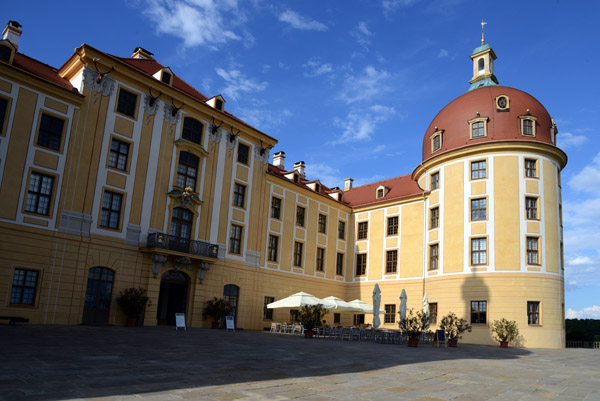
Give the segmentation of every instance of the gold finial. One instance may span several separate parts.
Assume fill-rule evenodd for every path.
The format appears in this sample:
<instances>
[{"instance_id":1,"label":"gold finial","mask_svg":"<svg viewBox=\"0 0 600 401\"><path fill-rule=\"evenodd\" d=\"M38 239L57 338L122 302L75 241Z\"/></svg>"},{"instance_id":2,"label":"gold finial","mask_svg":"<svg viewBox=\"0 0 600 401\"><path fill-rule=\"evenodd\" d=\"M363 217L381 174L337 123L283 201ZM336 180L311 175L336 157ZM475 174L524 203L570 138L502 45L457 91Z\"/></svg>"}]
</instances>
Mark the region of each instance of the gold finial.
<instances>
[{"instance_id":1,"label":"gold finial","mask_svg":"<svg viewBox=\"0 0 600 401\"><path fill-rule=\"evenodd\" d=\"M483 45L485 43L484 36L484 25L488 24L486 23L488 22L484 22L483 18L481 23L482 29L482 33L481 44Z\"/></svg>"}]
</instances>

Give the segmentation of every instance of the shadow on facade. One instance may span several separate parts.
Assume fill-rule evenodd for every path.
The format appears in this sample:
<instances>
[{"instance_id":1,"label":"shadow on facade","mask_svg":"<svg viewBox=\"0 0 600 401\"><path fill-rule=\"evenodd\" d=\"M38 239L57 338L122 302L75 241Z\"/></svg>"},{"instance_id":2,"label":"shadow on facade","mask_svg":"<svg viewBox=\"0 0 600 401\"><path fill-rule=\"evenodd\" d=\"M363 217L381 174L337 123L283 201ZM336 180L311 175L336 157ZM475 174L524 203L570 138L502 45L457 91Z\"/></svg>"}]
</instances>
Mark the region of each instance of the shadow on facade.
<instances>
[{"instance_id":1,"label":"shadow on facade","mask_svg":"<svg viewBox=\"0 0 600 401\"><path fill-rule=\"evenodd\" d=\"M465 337L473 336L477 338L479 343L486 340L493 341L489 328L490 325L488 308L489 304L489 290L484 280L476 274L472 274L462 283L462 297L464 301L465 310L463 315L473 327L472 333L466 333Z\"/></svg>"},{"instance_id":2,"label":"shadow on facade","mask_svg":"<svg viewBox=\"0 0 600 401\"><path fill-rule=\"evenodd\" d=\"M314 377L369 371L412 364L475 359L480 360L516 359L531 354L526 349L501 349L495 347L460 344L458 348L433 348L429 345L422 345L416 349L403 345L323 339L305 339L298 336L252 331L227 332L223 330L190 328L184 331L165 326L149 327L112 327L25 325L15 326L0 326L0 343L12 344L3 351L2 393L5 399L33 399L56 400L137 394L280 379Z\"/></svg>"}]
</instances>

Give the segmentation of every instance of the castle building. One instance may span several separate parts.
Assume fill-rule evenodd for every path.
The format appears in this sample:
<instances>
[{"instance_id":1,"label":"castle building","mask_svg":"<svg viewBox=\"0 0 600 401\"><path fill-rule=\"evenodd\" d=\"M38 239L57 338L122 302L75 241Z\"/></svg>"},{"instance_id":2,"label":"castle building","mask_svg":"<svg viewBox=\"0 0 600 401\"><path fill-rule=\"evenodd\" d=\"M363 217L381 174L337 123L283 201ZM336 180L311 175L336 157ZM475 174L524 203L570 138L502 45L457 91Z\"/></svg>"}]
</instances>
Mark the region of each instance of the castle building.
<instances>
[{"instance_id":1,"label":"castle building","mask_svg":"<svg viewBox=\"0 0 600 401\"><path fill-rule=\"evenodd\" d=\"M9 20L0 45L0 315L25 317L35 324L124 324L125 317L114 300L122 289L144 287L151 298L143 317L143 325L172 324L174 313L183 312L188 326L211 327L201 314L207 301L220 296L231 302L236 327L258 330L293 317L288 309L267 310L266 304L302 290L317 296L370 301L375 283L382 289L383 328L397 328L401 291L407 291L409 308L421 308L423 296L428 296L431 327L435 330L441 317L451 311L473 323L473 330L462 338L466 342L492 345L489 324L500 317L518 321L524 347L564 347L564 275L560 173L568 159L556 145L557 127L542 104L526 92L499 85L493 71L494 51L484 42L472 52L473 76L469 90L442 109L424 132L422 161L412 173L357 187L347 178L343 189L331 188L307 176L304 161L286 166L284 151L268 156L278 141L229 113L223 96L206 97L154 58L150 51L137 47L131 57L114 56L83 43L58 70L18 52L22 26ZM371 316L329 314L328 323L369 323Z\"/></svg>"}]
</instances>

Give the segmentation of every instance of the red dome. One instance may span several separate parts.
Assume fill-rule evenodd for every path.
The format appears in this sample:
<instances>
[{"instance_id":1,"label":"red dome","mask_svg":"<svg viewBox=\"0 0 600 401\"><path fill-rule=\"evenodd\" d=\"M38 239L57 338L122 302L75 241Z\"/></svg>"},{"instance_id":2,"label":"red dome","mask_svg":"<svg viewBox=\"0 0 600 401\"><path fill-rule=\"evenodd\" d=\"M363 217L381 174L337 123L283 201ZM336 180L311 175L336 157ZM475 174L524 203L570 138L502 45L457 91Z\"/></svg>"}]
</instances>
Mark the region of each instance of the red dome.
<instances>
[{"instance_id":1,"label":"red dome","mask_svg":"<svg viewBox=\"0 0 600 401\"><path fill-rule=\"evenodd\" d=\"M501 86L487 86L470 91L455 99L441 110L431 123L425 135L423 142L423 160L427 160L433 156L463 147L488 142L514 140L534 141L552 144L551 133L552 121L547 111L541 103L531 95L517 89ZM470 128L468 121L478 117L487 117L487 133L486 137L471 139ZM519 116L528 115L536 118L535 125L535 137L521 135L521 120ZM442 146L440 150L432 153L431 137L438 130L443 130L442 139ZM508 98L508 108L500 111L495 100L502 95Z\"/></svg>"}]
</instances>

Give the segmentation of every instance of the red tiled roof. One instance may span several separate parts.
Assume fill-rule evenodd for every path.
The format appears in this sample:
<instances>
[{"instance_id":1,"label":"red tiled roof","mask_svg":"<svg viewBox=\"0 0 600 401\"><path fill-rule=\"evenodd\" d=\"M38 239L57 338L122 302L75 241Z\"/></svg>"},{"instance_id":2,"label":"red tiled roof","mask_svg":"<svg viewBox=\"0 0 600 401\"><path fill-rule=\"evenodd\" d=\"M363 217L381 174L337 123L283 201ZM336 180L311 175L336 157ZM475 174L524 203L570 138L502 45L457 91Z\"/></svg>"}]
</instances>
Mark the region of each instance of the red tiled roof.
<instances>
[{"instance_id":1,"label":"red tiled roof","mask_svg":"<svg viewBox=\"0 0 600 401\"><path fill-rule=\"evenodd\" d=\"M290 179L284 176L293 172L294 171L284 171L275 166L271 164L268 164L268 172L282 179L299 186L307 190L315 192L314 190L310 188L307 184L315 182L319 180L307 180L300 178L297 183ZM336 193L336 190L328 187L320 183L320 189L319 194L328 198L336 200L327 194ZM345 203L343 198L343 203Z\"/></svg>"},{"instance_id":2,"label":"red tiled roof","mask_svg":"<svg viewBox=\"0 0 600 401\"><path fill-rule=\"evenodd\" d=\"M27 56L21 53L15 53L12 66L38 77L39 78L64 88L71 91L73 87L67 79L61 78L58 74L57 69Z\"/></svg>"},{"instance_id":3,"label":"red tiled roof","mask_svg":"<svg viewBox=\"0 0 600 401\"><path fill-rule=\"evenodd\" d=\"M411 175L405 175L376 182L353 188L343 193L343 201L352 207L366 206L371 204L387 202L421 194L425 192L417 184L411 177ZM387 188L388 192L383 198L377 199L376 193L378 186L383 186Z\"/></svg>"}]
</instances>

